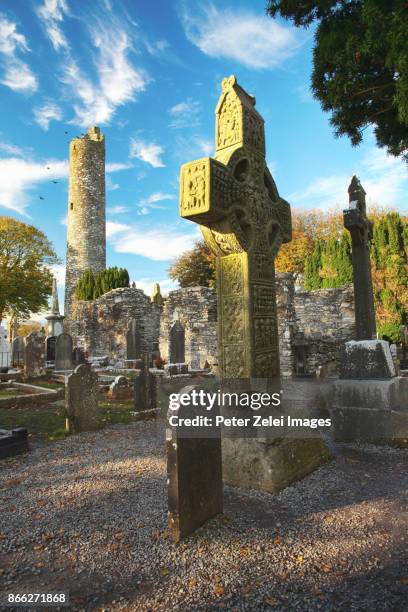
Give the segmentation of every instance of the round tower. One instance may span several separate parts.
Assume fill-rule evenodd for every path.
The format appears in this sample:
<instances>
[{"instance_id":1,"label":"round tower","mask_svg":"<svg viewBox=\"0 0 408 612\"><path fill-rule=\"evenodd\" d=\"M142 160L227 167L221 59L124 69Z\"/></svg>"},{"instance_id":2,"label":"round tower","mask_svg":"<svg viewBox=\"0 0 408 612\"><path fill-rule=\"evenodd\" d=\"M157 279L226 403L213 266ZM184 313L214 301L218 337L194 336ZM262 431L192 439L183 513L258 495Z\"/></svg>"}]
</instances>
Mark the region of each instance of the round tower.
<instances>
[{"instance_id":1,"label":"round tower","mask_svg":"<svg viewBox=\"0 0 408 612\"><path fill-rule=\"evenodd\" d=\"M68 220L66 270L65 303L65 315L69 321L72 314L72 306L75 299L75 286L85 270L90 269L95 273L106 268L106 227L105 204L105 138L98 127L91 127L85 135L73 139L70 144L70 162L68 208Z\"/></svg>"}]
</instances>

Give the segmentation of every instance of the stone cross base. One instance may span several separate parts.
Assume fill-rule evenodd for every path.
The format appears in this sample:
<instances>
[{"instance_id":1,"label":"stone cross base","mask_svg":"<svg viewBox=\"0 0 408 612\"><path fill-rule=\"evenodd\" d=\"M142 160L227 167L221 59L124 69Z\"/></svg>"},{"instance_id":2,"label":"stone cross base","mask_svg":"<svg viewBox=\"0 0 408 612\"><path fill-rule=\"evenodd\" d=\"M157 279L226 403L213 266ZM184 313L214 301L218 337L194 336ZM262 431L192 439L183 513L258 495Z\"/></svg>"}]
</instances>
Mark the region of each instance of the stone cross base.
<instances>
[{"instance_id":1,"label":"stone cross base","mask_svg":"<svg viewBox=\"0 0 408 612\"><path fill-rule=\"evenodd\" d=\"M404 447L408 447L408 378L395 377L387 380L339 380L334 383L335 402L331 412L335 440L341 442L359 442Z\"/></svg>"},{"instance_id":2,"label":"stone cross base","mask_svg":"<svg viewBox=\"0 0 408 612\"><path fill-rule=\"evenodd\" d=\"M268 439L264 438L235 440L224 438L222 442L223 464L223 480L225 484L271 492L277 492L281 490L310 473L330 458L330 453L325 443L321 438L301 439Z\"/></svg>"}]
</instances>

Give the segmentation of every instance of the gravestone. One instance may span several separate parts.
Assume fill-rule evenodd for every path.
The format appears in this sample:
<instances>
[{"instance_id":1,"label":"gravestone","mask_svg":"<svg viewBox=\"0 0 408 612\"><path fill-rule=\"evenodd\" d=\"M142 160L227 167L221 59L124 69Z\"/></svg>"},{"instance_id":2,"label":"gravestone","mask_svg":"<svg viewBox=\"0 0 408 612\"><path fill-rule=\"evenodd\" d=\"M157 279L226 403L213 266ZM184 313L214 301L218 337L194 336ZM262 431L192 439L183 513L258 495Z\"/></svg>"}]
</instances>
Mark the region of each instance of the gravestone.
<instances>
[{"instance_id":1,"label":"gravestone","mask_svg":"<svg viewBox=\"0 0 408 612\"><path fill-rule=\"evenodd\" d=\"M370 261L370 241L372 237L372 224L367 218L365 192L358 178L354 175L348 188L350 205L348 209L343 211L344 227L350 232L352 241L352 258L355 310L356 332L356 340L375 339L376 331L375 314Z\"/></svg>"},{"instance_id":2,"label":"gravestone","mask_svg":"<svg viewBox=\"0 0 408 612\"><path fill-rule=\"evenodd\" d=\"M80 364L86 362L85 351L80 347L75 347L73 350L73 362L75 367Z\"/></svg>"},{"instance_id":3,"label":"gravestone","mask_svg":"<svg viewBox=\"0 0 408 612\"><path fill-rule=\"evenodd\" d=\"M11 348L10 344L7 339L7 333L6 329L2 327L0 322L0 372L3 367L5 371L10 367L11 363Z\"/></svg>"},{"instance_id":4,"label":"gravestone","mask_svg":"<svg viewBox=\"0 0 408 612\"><path fill-rule=\"evenodd\" d=\"M72 369L73 363L73 345L72 338L68 333L63 333L57 336L55 348L55 371L67 371Z\"/></svg>"},{"instance_id":5,"label":"gravestone","mask_svg":"<svg viewBox=\"0 0 408 612\"><path fill-rule=\"evenodd\" d=\"M222 93L216 109L216 158L206 158L191 162L182 167L180 181L180 213L182 217L200 224L205 241L216 258L218 317L218 338L219 368L223 388L229 391L250 391L262 383L269 394L280 390L280 375L274 263L281 244L291 240L291 213L289 203L280 197L265 159L264 121L255 108L255 98L243 90L233 76L222 81ZM318 437L305 440L248 439L223 439L223 478L229 484L274 491L306 475L329 457L328 448Z\"/></svg>"},{"instance_id":6,"label":"gravestone","mask_svg":"<svg viewBox=\"0 0 408 612\"><path fill-rule=\"evenodd\" d=\"M133 360L141 358L142 344L142 331L140 323L137 319L132 319L128 325L128 329L126 335L126 340L127 360Z\"/></svg>"},{"instance_id":7,"label":"gravestone","mask_svg":"<svg viewBox=\"0 0 408 612\"><path fill-rule=\"evenodd\" d=\"M149 355L146 351L143 356L140 373L134 380L134 405L135 411L143 411L153 409L157 407L157 385L156 376L149 371Z\"/></svg>"},{"instance_id":8,"label":"gravestone","mask_svg":"<svg viewBox=\"0 0 408 612\"><path fill-rule=\"evenodd\" d=\"M181 363L185 363L185 329L178 319L172 326L170 330L169 339L169 362L172 364Z\"/></svg>"},{"instance_id":9,"label":"gravestone","mask_svg":"<svg viewBox=\"0 0 408 612\"><path fill-rule=\"evenodd\" d=\"M341 360L340 379L334 382L334 400L332 410L331 408L335 439L340 442L357 442L398 445L404 440L408 440L408 406L405 397L404 379L397 377L389 343L383 340L347 341Z\"/></svg>"},{"instance_id":10,"label":"gravestone","mask_svg":"<svg viewBox=\"0 0 408 612\"><path fill-rule=\"evenodd\" d=\"M28 450L28 431L24 428L17 428L10 430L0 429L0 459L14 456L22 453Z\"/></svg>"},{"instance_id":11,"label":"gravestone","mask_svg":"<svg viewBox=\"0 0 408 612\"><path fill-rule=\"evenodd\" d=\"M92 431L99 428L98 409L98 375L92 369L90 364L81 364L66 378L65 397L65 404L67 419L67 429L75 434L83 431Z\"/></svg>"},{"instance_id":12,"label":"gravestone","mask_svg":"<svg viewBox=\"0 0 408 612\"><path fill-rule=\"evenodd\" d=\"M48 336L46 339L46 361L49 362L55 362L55 358L56 336Z\"/></svg>"},{"instance_id":13,"label":"gravestone","mask_svg":"<svg viewBox=\"0 0 408 612\"><path fill-rule=\"evenodd\" d=\"M221 444L219 438L191 438L183 437L178 427L171 424L171 417L186 418L194 418L194 412L191 407L180 406L177 410L169 409L166 436L168 490L168 525L171 537L174 541L178 541L192 533L208 520L223 512L223 496L222 473ZM194 385L181 389L180 394L188 393L194 390Z\"/></svg>"},{"instance_id":14,"label":"gravestone","mask_svg":"<svg viewBox=\"0 0 408 612\"><path fill-rule=\"evenodd\" d=\"M25 352L24 371L26 377L33 377L40 376L44 371L46 358L45 349L45 335L41 332L31 332L25 339Z\"/></svg>"},{"instance_id":15,"label":"gravestone","mask_svg":"<svg viewBox=\"0 0 408 612\"><path fill-rule=\"evenodd\" d=\"M20 336L16 336L12 343L12 366L16 368L21 368L24 366L25 356L25 343L24 338Z\"/></svg>"}]
</instances>

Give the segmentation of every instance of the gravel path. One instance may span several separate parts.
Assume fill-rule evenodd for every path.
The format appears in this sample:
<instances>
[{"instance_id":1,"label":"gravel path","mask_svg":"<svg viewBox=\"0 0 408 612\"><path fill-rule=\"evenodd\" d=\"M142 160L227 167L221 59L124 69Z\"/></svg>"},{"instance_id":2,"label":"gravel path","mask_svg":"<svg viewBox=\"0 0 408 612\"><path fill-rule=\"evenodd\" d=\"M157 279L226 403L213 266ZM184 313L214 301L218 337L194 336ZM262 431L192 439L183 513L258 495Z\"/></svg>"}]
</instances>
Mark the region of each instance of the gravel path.
<instances>
[{"instance_id":1,"label":"gravel path","mask_svg":"<svg viewBox=\"0 0 408 612\"><path fill-rule=\"evenodd\" d=\"M84 434L35 448L30 454L0 464L0 592L69 590L71 599L70 610L202 611L207 610L338 610L403 611L408 603L408 519L407 515L408 451L371 447L344 446L338 448L336 458L299 483L276 495L225 487L225 514L209 523L184 543L177 545L168 540L166 530L167 507L164 444L164 430L153 421L112 427L96 434Z\"/></svg>"}]
</instances>

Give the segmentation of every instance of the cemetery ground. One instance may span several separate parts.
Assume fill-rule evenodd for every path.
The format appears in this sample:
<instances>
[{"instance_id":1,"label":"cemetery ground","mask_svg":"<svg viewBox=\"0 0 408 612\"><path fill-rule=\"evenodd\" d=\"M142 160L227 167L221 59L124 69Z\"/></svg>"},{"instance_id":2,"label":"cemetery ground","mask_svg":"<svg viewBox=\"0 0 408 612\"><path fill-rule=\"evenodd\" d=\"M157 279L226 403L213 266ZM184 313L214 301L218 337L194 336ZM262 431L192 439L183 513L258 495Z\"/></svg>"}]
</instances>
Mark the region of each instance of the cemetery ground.
<instances>
[{"instance_id":1,"label":"cemetery ground","mask_svg":"<svg viewBox=\"0 0 408 612\"><path fill-rule=\"evenodd\" d=\"M334 458L300 482L275 495L225 486L224 514L207 523L192 536L178 544L171 543L167 530L167 501L164 426L163 421L131 421L111 424L97 432L72 435L60 440L48 441L46 435L31 438L32 452L1 462L0 497L2 510L0 572L1 592L44 591L69 591L71 610L293 610L403 610L408 590L407 504L408 460L407 450L372 446L334 445ZM45 407L37 433L45 433L53 413L52 427L60 426L58 408Z\"/></svg>"}]
</instances>

